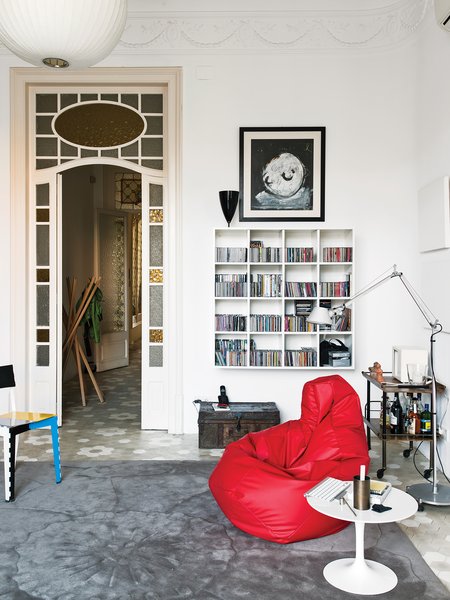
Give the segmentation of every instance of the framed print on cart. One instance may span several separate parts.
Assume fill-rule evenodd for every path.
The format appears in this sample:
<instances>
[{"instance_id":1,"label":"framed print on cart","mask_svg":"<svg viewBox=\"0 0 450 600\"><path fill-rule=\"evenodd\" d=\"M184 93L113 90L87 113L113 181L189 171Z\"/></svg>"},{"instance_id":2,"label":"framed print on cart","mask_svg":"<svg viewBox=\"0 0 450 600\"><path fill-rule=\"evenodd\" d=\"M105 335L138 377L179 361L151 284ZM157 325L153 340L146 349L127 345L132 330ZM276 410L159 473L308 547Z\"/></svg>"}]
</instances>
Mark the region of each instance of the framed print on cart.
<instances>
[{"instance_id":1,"label":"framed print on cart","mask_svg":"<svg viewBox=\"0 0 450 600\"><path fill-rule=\"evenodd\" d=\"M325 127L276 127L262 128L240 128L240 221L325 221Z\"/></svg>"}]
</instances>

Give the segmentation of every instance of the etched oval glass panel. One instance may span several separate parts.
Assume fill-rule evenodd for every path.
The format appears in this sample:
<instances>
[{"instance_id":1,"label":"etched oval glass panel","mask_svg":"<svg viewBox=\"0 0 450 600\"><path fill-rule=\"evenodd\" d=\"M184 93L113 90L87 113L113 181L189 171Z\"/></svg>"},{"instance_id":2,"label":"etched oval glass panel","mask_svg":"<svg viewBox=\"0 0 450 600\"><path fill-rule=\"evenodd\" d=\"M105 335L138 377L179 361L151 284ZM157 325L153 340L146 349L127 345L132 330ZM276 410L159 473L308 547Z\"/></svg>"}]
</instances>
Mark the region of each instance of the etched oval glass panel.
<instances>
[{"instance_id":1,"label":"etched oval glass panel","mask_svg":"<svg viewBox=\"0 0 450 600\"><path fill-rule=\"evenodd\" d=\"M54 119L53 126L55 133L68 143L87 148L112 148L125 145L134 141L144 133L146 126L146 122L138 112L131 108L120 104L105 102L85 102L66 109L58 114Z\"/></svg>"}]
</instances>

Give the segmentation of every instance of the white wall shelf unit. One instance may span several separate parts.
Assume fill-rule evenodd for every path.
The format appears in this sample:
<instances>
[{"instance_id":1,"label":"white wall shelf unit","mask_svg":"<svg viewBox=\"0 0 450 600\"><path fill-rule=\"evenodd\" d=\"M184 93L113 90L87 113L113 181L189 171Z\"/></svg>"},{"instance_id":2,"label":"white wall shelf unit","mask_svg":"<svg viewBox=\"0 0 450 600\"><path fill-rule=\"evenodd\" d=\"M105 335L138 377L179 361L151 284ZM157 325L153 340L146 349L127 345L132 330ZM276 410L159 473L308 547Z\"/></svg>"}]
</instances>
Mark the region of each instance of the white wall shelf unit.
<instances>
[{"instance_id":1,"label":"white wall shelf unit","mask_svg":"<svg viewBox=\"0 0 450 600\"><path fill-rule=\"evenodd\" d=\"M354 316L352 307L347 308L342 316L333 320L333 326L319 329L305 320L315 305L331 307L342 304L352 295L354 289L354 235L352 229L238 229L224 228L214 230L215 256L215 323L214 327L215 347L215 366L223 368L255 369L354 369ZM334 364L320 364L320 342L331 338L341 340L350 352L349 365L338 361Z\"/></svg>"}]
</instances>

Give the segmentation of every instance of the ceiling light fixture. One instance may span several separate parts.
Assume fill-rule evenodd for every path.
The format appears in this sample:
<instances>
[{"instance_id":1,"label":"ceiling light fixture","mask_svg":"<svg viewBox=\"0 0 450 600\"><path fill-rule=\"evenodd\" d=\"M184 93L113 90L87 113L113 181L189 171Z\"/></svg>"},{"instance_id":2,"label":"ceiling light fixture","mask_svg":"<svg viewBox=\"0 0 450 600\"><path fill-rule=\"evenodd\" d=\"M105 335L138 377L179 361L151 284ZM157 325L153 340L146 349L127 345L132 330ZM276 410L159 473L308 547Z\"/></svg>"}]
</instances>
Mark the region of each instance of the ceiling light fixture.
<instances>
[{"instance_id":1,"label":"ceiling light fixture","mask_svg":"<svg viewBox=\"0 0 450 600\"><path fill-rule=\"evenodd\" d=\"M45 65L51 68L70 69L84 68L97 63L107 56L117 44L124 29L127 15L127 0L38 0L0 0L0 40L10 51L27 62L37 66Z\"/></svg>"}]
</instances>

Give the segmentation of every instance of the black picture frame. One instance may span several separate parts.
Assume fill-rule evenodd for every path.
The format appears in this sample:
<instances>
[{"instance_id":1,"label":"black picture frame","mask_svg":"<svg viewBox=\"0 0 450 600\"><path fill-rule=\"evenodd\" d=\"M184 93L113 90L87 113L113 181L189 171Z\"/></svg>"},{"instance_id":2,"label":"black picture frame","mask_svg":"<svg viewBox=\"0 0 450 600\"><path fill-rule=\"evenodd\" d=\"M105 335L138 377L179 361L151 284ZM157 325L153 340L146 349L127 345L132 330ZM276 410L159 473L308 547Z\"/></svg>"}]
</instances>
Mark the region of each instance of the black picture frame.
<instances>
[{"instance_id":1,"label":"black picture frame","mask_svg":"<svg viewBox=\"0 0 450 600\"><path fill-rule=\"evenodd\" d=\"M240 188L239 221L325 221L325 147L326 127L240 127Z\"/></svg>"}]
</instances>

